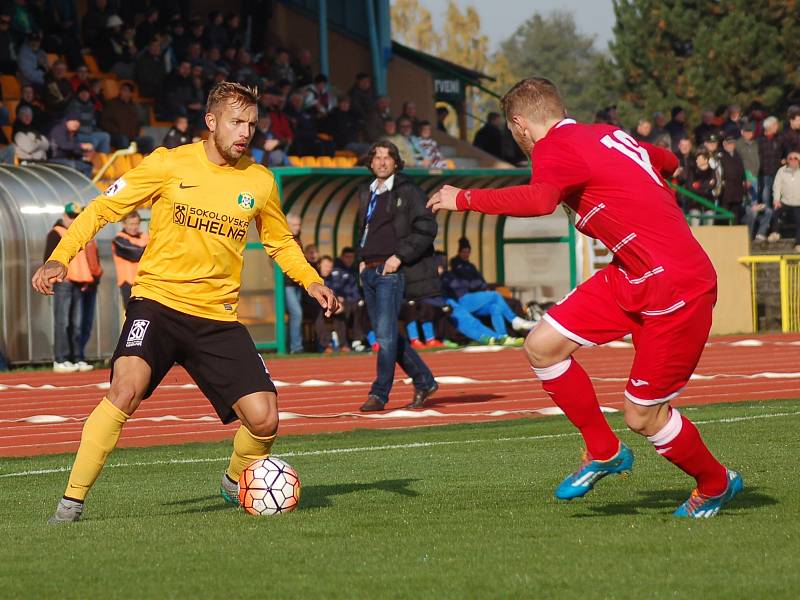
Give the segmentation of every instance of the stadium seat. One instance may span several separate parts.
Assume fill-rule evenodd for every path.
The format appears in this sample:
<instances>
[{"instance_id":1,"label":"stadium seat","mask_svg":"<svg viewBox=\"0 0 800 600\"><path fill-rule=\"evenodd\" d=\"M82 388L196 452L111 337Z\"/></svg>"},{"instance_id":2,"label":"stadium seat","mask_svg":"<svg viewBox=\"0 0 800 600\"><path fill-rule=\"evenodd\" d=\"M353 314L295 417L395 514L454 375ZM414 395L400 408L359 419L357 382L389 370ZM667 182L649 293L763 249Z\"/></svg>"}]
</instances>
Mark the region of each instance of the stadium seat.
<instances>
[{"instance_id":1,"label":"stadium seat","mask_svg":"<svg viewBox=\"0 0 800 600\"><path fill-rule=\"evenodd\" d=\"M21 87L17 78L12 75L2 75L0 78L0 84L2 87L3 96L5 100L15 99L20 100Z\"/></svg>"},{"instance_id":2,"label":"stadium seat","mask_svg":"<svg viewBox=\"0 0 800 600\"><path fill-rule=\"evenodd\" d=\"M131 169L137 166L144 159L143 154L139 153L136 153L128 157Z\"/></svg>"},{"instance_id":3,"label":"stadium seat","mask_svg":"<svg viewBox=\"0 0 800 600\"><path fill-rule=\"evenodd\" d=\"M451 159L447 159L445 168L448 169L456 169L456 167L455 162Z\"/></svg>"},{"instance_id":4,"label":"stadium seat","mask_svg":"<svg viewBox=\"0 0 800 600\"><path fill-rule=\"evenodd\" d=\"M301 157L299 156L290 155L288 158L289 158L290 165L294 167L299 167L303 166Z\"/></svg>"},{"instance_id":5,"label":"stadium seat","mask_svg":"<svg viewBox=\"0 0 800 600\"><path fill-rule=\"evenodd\" d=\"M351 159L347 157L343 156L335 156L333 159L335 166L339 168L349 168Z\"/></svg>"},{"instance_id":6,"label":"stadium seat","mask_svg":"<svg viewBox=\"0 0 800 600\"><path fill-rule=\"evenodd\" d=\"M333 168L337 166L332 158L328 156L321 156L317 158L317 166L325 168Z\"/></svg>"},{"instance_id":7,"label":"stadium seat","mask_svg":"<svg viewBox=\"0 0 800 600\"><path fill-rule=\"evenodd\" d=\"M317 167L317 158L314 156L301 156L301 166L306 167Z\"/></svg>"},{"instance_id":8,"label":"stadium seat","mask_svg":"<svg viewBox=\"0 0 800 600\"><path fill-rule=\"evenodd\" d=\"M47 55L49 64L52 65L58 60L60 60L61 56L55 53L48 53Z\"/></svg>"},{"instance_id":9,"label":"stadium seat","mask_svg":"<svg viewBox=\"0 0 800 600\"><path fill-rule=\"evenodd\" d=\"M97 77L102 75L97 62L94 56L90 54L87 54L83 56L84 62L88 68L91 75Z\"/></svg>"},{"instance_id":10,"label":"stadium seat","mask_svg":"<svg viewBox=\"0 0 800 600\"><path fill-rule=\"evenodd\" d=\"M4 103L9 112L9 119L12 124L15 120L16 116L16 109L19 103L19 100L6 100Z\"/></svg>"},{"instance_id":11,"label":"stadium seat","mask_svg":"<svg viewBox=\"0 0 800 600\"><path fill-rule=\"evenodd\" d=\"M93 175L100 171L100 170L107 161L108 159L108 155L104 153L99 152L95 152L92 157ZM105 176L108 177L108 175Z\"/></svg>"},{"instance_id":12,"label":"stadium seat","mask_svg":"<svg viewBox=\"0 0 800 600\"><path fill-rule=\"evenodd\" d=\"M119 83L116 79L105 78L100 80L101 84L101 88L106 100L110 100L117 97L119 94Z\"/></svg>"},{"instance_id":13,"label":"stadium seat","mask_svg":"<svg viewBox=\"0 0 800 600\"><path fill-rule=\"evenodd\" d=\"M356 153L349 150L336 150L334 154L335 158L336 157L358 158Z\"/></svg>"}]
</instances>

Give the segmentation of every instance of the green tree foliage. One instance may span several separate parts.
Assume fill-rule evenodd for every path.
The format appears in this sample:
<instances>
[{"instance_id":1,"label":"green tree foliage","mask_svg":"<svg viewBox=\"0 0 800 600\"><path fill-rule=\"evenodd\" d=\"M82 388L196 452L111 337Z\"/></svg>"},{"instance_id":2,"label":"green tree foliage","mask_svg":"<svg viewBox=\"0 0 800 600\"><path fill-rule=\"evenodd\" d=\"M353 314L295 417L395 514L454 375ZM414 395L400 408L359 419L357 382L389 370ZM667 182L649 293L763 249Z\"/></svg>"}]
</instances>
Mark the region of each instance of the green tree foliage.
<instances>
[{"instance_id":1,"label":"green tree foliage","mask_svg":"<svg viewBox=\"0 0 800 600\"><path fill-rule=\"evenodd\" d=\"M431 14L429 10L420 5L419 0L395 0L391 8L391 21L393 38L400 43L424 52L435 53L438 48L439 39L434 29Z\"/></svg>"},{"instance_id":2,"label":"green tree foliage","mask_svg":"<svg viewBox=\"0 0 800 600\"><path fill-rule=\"evenodd\" d=\"M603 55L595 49L593 36L585 35L578 31L572 13L557 11L544 16L536 13L519 27L513 35L502 43L492 62L498 69L493 73L498 79L496 89L502 94L520 79L533 76L546 77L558 85L570 114L581 120L591 120L597 110L607 102L599 80Z\"/></svg>"},{"instance_id":3,"label":"green tree foliage","mask_svg":"<svg viewBox=\"0 0 800 600\"><path fill-rule=\"evenodd\" d=\"M614 65L607 83L609 90L614 90L624 102L640 113L662 110L673 104L684 104L695 119L700 110L732 102L745 106L757 99L773 110L781 110L798 99L800 51L800 21L797 17L798 4L797 0L670 0L614 0L616 23L614 29L615 38L610 45Z\"/></svg>"}]
</instances>

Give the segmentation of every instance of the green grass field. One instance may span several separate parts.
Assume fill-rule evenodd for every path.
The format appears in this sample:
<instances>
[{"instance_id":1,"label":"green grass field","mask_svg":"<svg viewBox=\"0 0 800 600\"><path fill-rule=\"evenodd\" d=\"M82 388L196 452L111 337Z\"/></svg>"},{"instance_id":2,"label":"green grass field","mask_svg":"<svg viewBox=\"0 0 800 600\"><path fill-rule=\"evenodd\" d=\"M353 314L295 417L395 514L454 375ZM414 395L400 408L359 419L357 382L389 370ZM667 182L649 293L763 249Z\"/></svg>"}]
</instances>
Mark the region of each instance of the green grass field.
<instances>
[{"instance_id":1,"label":"green grass field","mask_svg":"<svg viewBox=\"0 0 800 600\"><path fill-rule=\"evenodd\" d=\"M552 489L579 460L579 440L563 416L487 424L281 438L274 449L297 469L304 484L301 508L289 515L257 518L223 505L216 488L228 453L228 444L202 444L116 451L91 495L81 523L54 527L46 524L66 481L66 472L0 477L0 539L6 545L0 563L0 598L394 598L796 598L800 584L800 504L797 467L800 450L800 401L776 401L685 409L718 455L744 475L746 490L720 517L702 521L677 520L669 514L689 493L692 482L655 453L644 440L628 432L620 433L637 455L633 476L606 479L586 498L568 503L555 501ZM2 460L1 474L69 466L70 455ZM612 426L623 428L621 416L613 415Z\"/></svg>"}]
</instances>

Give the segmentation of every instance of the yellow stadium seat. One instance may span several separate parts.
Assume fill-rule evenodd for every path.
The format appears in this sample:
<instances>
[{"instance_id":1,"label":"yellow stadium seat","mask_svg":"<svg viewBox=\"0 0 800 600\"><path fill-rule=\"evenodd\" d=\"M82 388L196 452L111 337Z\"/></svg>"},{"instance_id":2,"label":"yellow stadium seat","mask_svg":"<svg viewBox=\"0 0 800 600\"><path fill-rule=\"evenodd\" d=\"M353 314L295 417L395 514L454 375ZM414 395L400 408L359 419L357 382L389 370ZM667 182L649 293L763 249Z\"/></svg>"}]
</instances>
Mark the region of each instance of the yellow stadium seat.
<instances>
[{"instance_id":1,"label":"yellow stadium seat","mask_svg":"<svg viewBox=\"0 0 800 600\"><path fill-rule=\"evenodd\" d=\"M58 60L60 60L61 56L55 53L49 53L47 54L48 60L50 65L52 65Z\"/></svg>"},{"instance_id":2,"label":"yellow stadium seat","mask_svg":"<svg viewBox=\"0 0 800 600\"><path fill-rule=\"evenodd\" d=\"M93 173L99 172L108 159L108 155L99 152L95 152L92 157Z\"/></svg>"},{"instance_id":3,"label":"yellow stadium seat","mask_svg":"<svg viewBox=\"0 0 800 600\"><path fill-rule=\"evenodd\" d=\"M455 169L456 167L455 162L451 159L447 159L445 168L448 169Z\"/></svg>"},{"instance_id":4,"label":"yellow stadium seat","mask_svg":"<svg viewBox=\"0 0 800 600\"><path fill-rule=\"evenodd\" d=\"M89 54L83 56L84 62L88 68L91 75L95 77L100 76L102 73L99 68L98 64L94 56Z\"/></svg>"},{"instance_id":5,"label":"yellow stadium seat","mask_svg":"<svg viewBox=\"0 0 800 600\"><path fill-rule=\"evenodd\" d=\"M141 153L135 153L128 157L131 169L137 166L142 161L144 157Z\"/></svg>"},{"instance_id":6,"label":"yellow stadium seat","mask_svg":"<svg viewBox=\"0 0 800 600\"><path fill-rule=\"evenodd\" d=\"M301 156L301 166L306 167L317 167L317 158L313 156Z\"/></svg>"},{"instance_id":7,"label":"yellow stadium seat","mask_svg":"<svg viewBox=\"0 0 800 600\"><path fill-rule=\"evenodd\" d=\"M18 105L19 101L17 100L6 100L4 103L9 112L9 118L11 123L15 122L16 114L16 109Z\"/></svg>"},{"instance_id":8,"label":"yellow stadium seat","mask_svg":"<svg viewBox=\"0 0 800 600\"><path fill-rule=\"evenodd\" d=\"M132 168L129 156L122 155L117 157L114 163L115 168L115 173L118 177L123 175Z\"/></svg>"},{"instance_id":9,"label":"yellow stadium seat","mask_svg":"<svg viewBox=\"0 0 800 600\"><path fill-rule=\"evenodd\" d=\"M328 156L321 156L317 158L317 166L325 168L333 168L337 166L332 158Z\"/></svg>"},{"instance_id":10,"label":"yellow stadium seat","mask_svg":"<svg viewBox=\"0 0 800 600\"><path fill-rule=\"evenodd\" d=\"M350 168L352 165L354 160L356 160L346 156L337 156L333 158L335 166L339 168Z\"/></svg>"},{"instance_id":11,"label":"yellow stadium seat","mask_svg":"<svg viewBox=\"0 0 800 600\"><path fill-rule=\"evenodd\" d=\"M336 150L335 153L335 157L357 158L357 154L355 152L347 150Z\"/></svg>"},{"instance_id":12,"label":"yellow stadium seat","mask_svg":"<svg viewBox=\"0 0 800 600\"><path fill-rule=\"evenodd\" d=\"M12 75L2 75L0 78L0 84L2 87L3 97L7 100L16 99L17 101L20 97L21 86L17 78Z\"/></svg>"},{"instance_id":13,"label":"yellow stadium seat","mask_svg":"<svg viewBox=\"0 0 800 600\"><path fill-rule=\"evenodd\" d=\"M289 158L290 165L294 167L299 167L303 166L301 157L299 156L290 155L288 158Z\"/></svg>"},{"instance_id":14,"label":"yellow stadium seat","mask_svg":"<svg viewBox=\"0 0 800 600\"><path fill-rule=\"evenodd\" d=\"M106 100L110 100L117 97L119 94L119 82L114 79L106 78L100 80L101 84L101 88Z\"/></svg>"}]
</instances>

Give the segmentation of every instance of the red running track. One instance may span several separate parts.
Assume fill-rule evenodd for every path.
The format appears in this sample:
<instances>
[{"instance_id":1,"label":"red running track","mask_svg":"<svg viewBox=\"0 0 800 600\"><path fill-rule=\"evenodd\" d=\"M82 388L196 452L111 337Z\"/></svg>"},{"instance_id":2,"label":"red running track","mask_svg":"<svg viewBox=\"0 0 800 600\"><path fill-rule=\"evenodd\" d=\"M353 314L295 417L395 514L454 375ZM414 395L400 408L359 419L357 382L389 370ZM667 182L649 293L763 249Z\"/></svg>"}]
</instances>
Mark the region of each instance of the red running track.
<instances>
[{"instance_id":1,"label":"red running track","mask_svg":"<svg viewBox=\"0 0 800 600\"><path fill-rule=\"evenodd\" d=\"M442 351L423 355L437 377L469 378L468 382L445 381L428 408L436 414L382 413L381 417L359 415L358 408L365 399L374 373L375 359L372 355L267 360L274 379L289 384L279 389L280 412L303 416L283 416L280 428L282 436L340 431L358 428L399 428L461 422L476 422L523 417L553 405L531 373L521 349L506 349L496 352ZM14 373L0 376L0 456L21 456L76 451L83 421L105 392L96 385L108 382L108 370L99 370L84 374L54 374L46 371ZM720 402L800 398L800 335L775 335L752 337L720 337L711 339L695 375L717 377L691 381L675 404L692 405ZM237 425L221 426L210 406L183 369L173 368L155 394L144 402L122 432L120 446L143 446L229 439ZM600 403L605 407L621 409L626 376L633 356L631 347L605 347L583 349L576 355L594 381ZM412 387L397 379L388 409L400 409L411 400ZM68 418L65 422L34 423L23 420L40 414ZM331 381L337 384L324 387L299 386L310 379ZM784 376L763 376L762 373L778 373ZM38 389L19 389L20 384Z\"/></svg>"}]
</instances>

